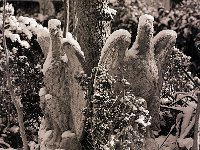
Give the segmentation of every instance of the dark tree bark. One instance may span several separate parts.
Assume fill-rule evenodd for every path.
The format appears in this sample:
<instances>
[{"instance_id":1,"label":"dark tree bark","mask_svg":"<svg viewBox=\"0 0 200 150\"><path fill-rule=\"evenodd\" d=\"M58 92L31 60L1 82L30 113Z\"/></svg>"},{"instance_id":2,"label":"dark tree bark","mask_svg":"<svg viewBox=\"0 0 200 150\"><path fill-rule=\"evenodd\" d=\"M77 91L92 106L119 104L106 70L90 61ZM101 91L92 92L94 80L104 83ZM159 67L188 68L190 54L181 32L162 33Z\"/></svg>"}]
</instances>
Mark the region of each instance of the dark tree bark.
<instances>
[{"instance_id":1,"label":"dark tree bark","mask_svg":"<svg viewBox=\"0 0 200 150\"><path fill-rule=\"evenodd\" d=\"M85 72L88 74L90 74L93 67L96 67L98 63L101 50L107 38L110 34L110 21L109 14L104 14L103 9L105 9L108 7L107 4L107 0L76 0L74 1L76 13L74 17L75 21L75 27L74 34L81 47L81 48L84 53L86 60L85 59L86 62L84 66Z\"/></svg>"}]
</instances>

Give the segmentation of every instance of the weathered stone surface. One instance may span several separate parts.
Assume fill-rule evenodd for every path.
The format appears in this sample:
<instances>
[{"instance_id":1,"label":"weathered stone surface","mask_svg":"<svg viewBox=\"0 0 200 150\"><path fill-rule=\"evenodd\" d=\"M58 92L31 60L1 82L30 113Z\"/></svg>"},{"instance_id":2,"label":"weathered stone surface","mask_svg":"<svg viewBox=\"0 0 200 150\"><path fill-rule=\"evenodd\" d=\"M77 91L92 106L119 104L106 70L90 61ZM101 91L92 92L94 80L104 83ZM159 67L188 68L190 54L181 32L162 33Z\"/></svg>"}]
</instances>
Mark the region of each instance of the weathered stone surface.
<instances>
[{"instance_id":1,"label":"weathered stone surface","mask_svg":"<svg viewBox=\"0 0 200 150\"><path fill-rule=\"evenodd\" d=\"M55 149L60 147L60 145L68 145L67 149L64 147L62 148L68 150L69 142L72 142L76 145L70 145L71 149L76 149L80 146L79 141L82 135L84 127L84 115L82 114L82 110L85 106L84 94L80 86L76 77L83 71L82 64L84 60L83 56L81 55L79 47L73 44L73 40L63 40L62 35L60 23L59 21L54 19L55 20L50 20L49 26L50 36L50 43L49 50L46 57L43 67L45 90L40 92L41 100L41 106L44 112L44 121L42 126L41 124L41 133L45 133L42 136L50 131L51 131L51 136L48 137L48 140L41 138L41 143L43 143L43 149ZM61 137L62 133L68 130L75 133L73 137L68 137L68 139L64 140ZM47 47L40 46L45 49ZM43 40L45 38L39 38Z\"/></svg>"},{"instance_id":2,"label":"weathered stone surface","mask_svg":"<svg viewBox=\"0 0 200 150\"><path fill-rule=\"evenodd\" d=\"M84 127L84 117L81 111L85 106L84 95L82 90L78 82L77 78L83 70L83 65L84 61L79 48L72 40L63 40L59 23L55 24L51 24L50 33L51 37L49 49L48 53L45 56L47 57L43 67L44 79L46 93L41 96L41 106L43 109L45 115L43 129L47 132L52 131L45 146L50 149L59 148L59 145L63 145L64 149L68 146L68 142L77 143L81 138ZM138 34L132 47L128 50L131 40L130 34L124 30L115 31L108 39L102 50L102 53L100 58L99 65L106 67L109 71L109 74L113 76L118 76L119 79L127 79L133 89L135 96L142 97L147 101L147 107L152 117L152 130L159 130L159 105L160 87L162 84L162 70L165 66L165 62L168 60L168 56L175 43L176 35L174 32L170 31L161 32L153 39L153 17L145 15L140 18L138 28ZM75 135L65 139L61 138L62 133L68 130L76 134ZM114 88L116 94L120 94L123 87L122 83L119 82ZM73 148L78 150L79 144L74 144ZM41 45L42 49L47 49L47 47ZM48 39L43 38L43 40L48 41ZM148 139L145 144L148 145Z\"/></svg>"},{"instance_id":3,"label":"weathered stone surface","mask_svg":"<svg viewBox=\"0 0 200 150\"><path fill-rule=\"evenodd\" d=\"M111 70L112 70L113 73L113 69L117 66L123 65L119 63L124 61L123 60L125 56L125 52L128 48L131 43L131 36L129 32L125 30L121 29L112 33L108 38L105 45L104 46L101 52L101 53L100 59L98 65L104 66L106 69Z\"/></svg>"},{"instance_id":4,"label":"weathered stone surface","mask_svg":"<svg viewBox=\"0 0 200 150\"><path fill-rule=\"evenodd\" d=\"M113 76L118 76L118 78L125 78L130 84L136 96L143 97L147 102L147 106L151 116L152 116L152 130L159 130L159 102L160 90L159 86L162 85L162 71L165 63L168 59L168 56L172 49L174 45L176 38L176 33L172 31L164 31L160 33L153 39L153 17L148 15L142 15L139 20L138 31L137 35L136 40L131 48L127 49L130 43L130 39L129 34L124 31L120 30L116 31L110 36L106 42L105 46L103 48L99 64L104 66L109 69L109 73ZM119 83L115 89L116 95L122 91L123 86ZM113 35L121 35L117 38L113 38ZM115 33L118 32L118 34Z\"/></svg>"},{"instance_id":5,"label":"weathered stone surface","mask_svg":"<svg viewBox=\"0 0 200 150\"><path fill-rule=\"evenodd\" d=\"M77 138L76 134L71 132L72 131L65 131L65 133L63 133L67 135L63 135L62 136L62 141L61 139L60 149L73 150L81 150L81 146Z\"/></svg>"},{"instance_id":6,"label":"weathered stone surface","mask_svg":"<svg viewBox=\"0 0 200 150\"><path fill-rule=\"evenodd\" d=\"M158 67L159 79L158 83L159 89L159 91L161 91L163 80L163 75L165 70L166 64L166 62L168 62L170 55L170 53L173 48L175 44L177 35L175 31L171 30L164 30L160 32L153 38L153 40L155 56L156 63Z\"/></svg>"},{"instance_id":7,"label":"weathered stone surface","mask_svg":"<svg viewBox=\"0 0 200 150\"><path fill-rule=\"evenodd\" d=\"M84 122L85 118L82 112L82 110L85 106L86 108L86 102L84 99L84 94L82 90L82 88L79 84L77 78L78 77L80 76L80 72L83 72L83 70L82 66L83 60L82 56L81 56L73 45L69 43L65 43L63 44L63 48L64 54L65 52L68 57L68 59L67 66L68 64L66 71L67 76L65 78L67 79L67 83L68 84L64 85L68 87L67 92L67 98L70 103L70 108L73 125L72 126L72 131L76 133L78 139L80 139L81 138L84 127Z\"/></svg>"},{"instance_id":8,"label":"weathered stone surface","mask_svg":"<svg viewBox=\"0 0 200 150\"><path fill-rule=\"evenodd\" d=\"M49 33L43 34L42 33L37 35L37 39L42 50L45 57L46 59L50 46L50 34ZM45 31L40 31L43 32Z\"/></svg>"}]
</instances>

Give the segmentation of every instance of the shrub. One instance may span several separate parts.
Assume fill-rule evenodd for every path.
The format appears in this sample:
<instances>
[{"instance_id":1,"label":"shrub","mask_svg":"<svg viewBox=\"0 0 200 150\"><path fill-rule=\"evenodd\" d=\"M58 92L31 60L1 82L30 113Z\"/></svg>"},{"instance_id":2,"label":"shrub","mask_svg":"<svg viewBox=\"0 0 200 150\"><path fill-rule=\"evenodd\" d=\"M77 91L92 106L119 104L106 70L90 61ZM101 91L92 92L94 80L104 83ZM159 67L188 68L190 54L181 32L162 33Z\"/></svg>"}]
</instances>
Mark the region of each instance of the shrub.
<instances>
[{"instance_id":1,"label":"shrub","mask_svg":"<svg viewBox=\"0 0 200 150\"><path fill-rule=\"evenodd\" d=\"M25 120L25 126L32 130L36 132L39 124L39 118L42 114L39 105L39 97L38 93L43 84L43 75L41 71L41 65L43 61L43 54L41 49L37 41L37 34L36 36L37 31L43 27L37 23L34 19L20 16L21 17L17 18L13 15L14 11L12 5L7 4L6 7L5 33L7 46L9 53L10 66L9 67L11 74L12 86L14 87L16 95L19 99L19 103L21 103L21 107L23 108ZM3 48L2 41L2 36L0 39L0 74L1 82L0 89L2 98L1 100L1 104L0 108L3 113L0 115L5 114L9 116L4 123L11 121L11 117L14 119L17 118L15 109L12 104L10 99L9 90L6 85L5 66L6 57L5 52ZM2 18L2 7L1 10L0 18ZM1 28L3 24L1 20L0 24ZM32 139L32 135L30 135L30 140ZM12 121L16 122L16 120L12 120ZM6 116L1 116L1 118Z\"/></svg>"},{"instance_id":2,"label":"shrub","mask_svg":"<svg viewBox=\"0 0 200 150\"><path fill-rule=\"evenodd\" d=\"M81 83L86 91L86 98L88 105L83 111L86 116L86 130L89 134L89 136L92 140L92 147L95 147L95 149L117 149L126 150L131 148L134 149L139 149L143 146L143 142L146 132L147 126L151 125L150 124L150 119L149 112L146 107L146 101L142 98L134 96L133 92L130 87L130 82L129 84L125 78L120 81L116 77L114 78L108 74L108 71L100 66L100 67L93 69L92 76L88 78L84 77ZM113 88L117 82L122 82L124 86L124 91L119 95L115 95ZM94 85L92 83L94 78ZM92 95L90 98L91 93L92 91Z\"/></svg>"}]
</instances>

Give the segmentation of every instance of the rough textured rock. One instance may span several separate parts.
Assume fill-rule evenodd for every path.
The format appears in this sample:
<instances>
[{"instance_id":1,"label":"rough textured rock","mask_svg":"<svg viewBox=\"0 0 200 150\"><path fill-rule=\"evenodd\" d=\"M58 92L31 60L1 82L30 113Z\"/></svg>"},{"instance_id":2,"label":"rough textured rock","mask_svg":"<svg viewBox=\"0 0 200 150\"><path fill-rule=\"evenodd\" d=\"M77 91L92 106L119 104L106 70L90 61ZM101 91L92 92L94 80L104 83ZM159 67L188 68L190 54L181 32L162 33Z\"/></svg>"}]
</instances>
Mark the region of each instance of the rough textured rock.
<instances>
[{"instance_id":1,"label":"rough textured rock","mask_svg":"<svg viewBox=\"0 0 200 150\"><path fill-rule=\"evenodd\" d=\"M158 82L159 90L160 91L162 87L163 74L165 70L166 64L166 63L169 59L170 54L171 50L175 44L177 35L176 36L176 32L172 30L164 30L160 32L153 38L154 48L155 57L157 66L158 66L159 80Z\"/></svg>"},{"instance_id":2,"label":"rough textured rock","mask_svg":"<svg viewBox=\"0 0 200 150\"><path fill-rule=\"evenodd\" d=\"M44 80L45 86L44 91L40 93L41 99L41 107L43 108L45 116L43 124L41 126L41 133L43 133L49 138L40 138L45 148L53 149L67 146L68 142L77 143L81 138L84 127L84 118L80 110L84 108L85 104L83 92L76 79L83 70L83 63L90 67L93 67L90 62L84 63L82 52L80 50L75 41L69 39L63 40L60 28L60 24L56 19L54 23L49 26L50 34L50 46L48 47L41 44L46 58L46 60L43 66ZM106 67L109 71L109 74L113 76L118 76L119 80L125 78L130 84L136 96L144 98L147 102L147 107L152 117L152 121L151 130L159 130L159 98L162 81L162 71L165 66L165 64L168 60L168 56L174 45L176 37L176 33L169 30L160 32L157 36L153 38L153 17L146 15L140 17L137 36L135 41L130 49L128 49L131 42L131 35L125 30L117 30L107 39L101 53L99 65ZM115 87L115 93L119 95L124 86L119 82ZM64 139L62 133L70 130L75 135ZM98 61L96 50L91 53L85 56L89 57ZM91 41L88 39L86 40L91 46L96 47L97 41ZM80 144L73 144L71 148L77 149ZM45 38L37 38L42 40L48 43L48 36ZM145 146L148 147L148 144L153 143L146 140ZM92 35L97 38L100 36ZM89 33L86 37L90 37ZM85 41L81 41L82 45ZM49 47L48 54L46 52Z\"/></svg>"},{"instance_id":3,"label":"rough textured rock","mask_svg":"<svg viewBox=\"0 0 200 150\"><path fill-rule=\"evenodd\" d=\"M136 39L132 47L128 49L131 40L130 35L127 31L121 30L113 32L106 42L105 46L103 48L99 64L105 66L113 77L117 75L120 79L125 78L130 83L135 95L144 98L147 102L147 106L151 116L152 116L152 121L151 130L159 130L159 98L160 90L159 86L162 85L162 71L167 60L168 60L168 56L172 49L175 43L176 37L176 33L173 31L163 31L153 38L153 17L148 15L142 15L139 20L138 31ZM115 91L118 95L122 89L120 84L120 82L115 89Z\"/></svg>"},{"instance_id":4,"label":"rough textured rock","mask_svg":"<svg viewBox=\"0 0 200 150\"><path fill-rule=\"evenodd\" d=\"M50 44L50 35L48 31L44 31L44 29L42 29L38 32L41 34L37 34L37 39L41 48L43 51L43 53L46 59L49 50Z\"/></svg>"},{"instance_id":5,"label":"rough textured rock","mask_svg":"<svg viewBox=\"0 0 200 150\"><path fill-rule=\"evenodd\" d=\"M81 146L77 139L77 138L76 134L69 132L71 131L66 131L62 134L62 138L60 147L61 149L72 150L77 150L81 149ZM67 135L64 135L65 134Z\"/></svg>"},{"instance_id":6,"label":"rough textured rock","mask_svg":"<svg viewBox=\"0 0 200 150\"><path fill-rule=\"evenodd\" d=\"M82 56L78 53L75 47L74 47L69 43L63 43L63 49L66 50L65 52L68 57L68 63L67 61L68 66L66 72L67 76L65 77L67 80L68 81L66 85L68 89L67 88L67 92L68 94L66 96L70 102L70 107L72 119L73 124L72 129L76 134L78 139L80 139L81 138L84 127L84 116L82 112L82 110L85 106L86 105L86 101L84 99L84 94L81 87L78 82L77 77L79 77L81 72L83 72L82 63L83 65L83 60Z\"/></svg>"},{"instance_id":7,"label":"rough textured rock","mask_svg":"<svg viewBox=\"0 0 200 150\"><path fill-rule=\"evenodd\" d=\"M82 64L84 57L78 53L81 50L73 44L74 40L64 40L62 37L62 33L60 27L60 22L54 19L49 21L50 40L50 44L48 52L46 55L46 59L43 66L44 80L45 87L41 90L40 94L41 98L41 106L44 112L44 121L41 127L41 133L45 133L41 136L50 131L52 131L48 138L41 138L41 142L45 149L53 149L60 148L61 145L71 145L72 149L76 149L79 144L72 145L69 143L62 143L67 142L79 143L84 127L84 117L81 111L85 106L84 94L78 82L77 77L83 71ZM61 137L62 133L69 130L73 133L75 133L72 139L64 140ZM44 55L46 51L46 46L40 46L44 48ZM48 40L48 38L37 38L44 40ZM61 147L67 149L69 148Z\"/></svg>"}]
</instances>

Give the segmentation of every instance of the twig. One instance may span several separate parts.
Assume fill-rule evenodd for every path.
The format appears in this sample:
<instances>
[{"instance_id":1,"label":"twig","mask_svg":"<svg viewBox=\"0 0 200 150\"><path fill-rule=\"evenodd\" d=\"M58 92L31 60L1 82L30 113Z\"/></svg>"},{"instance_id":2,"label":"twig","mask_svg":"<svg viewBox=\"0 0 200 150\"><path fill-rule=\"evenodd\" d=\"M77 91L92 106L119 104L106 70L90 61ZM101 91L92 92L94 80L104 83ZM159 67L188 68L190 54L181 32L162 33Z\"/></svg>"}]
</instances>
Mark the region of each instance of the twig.
<instances>
[{"instance_id":1,"label":"twig","mask_svg":"<svg viewBox=\"0 0 200 150\"><path fill-rule=\"evenodd\" d=\"M197 86L199 90L200 88L200 87L192 78L187 72L180 64L179 66L183 71L186 75L195 85L196 86Z\"/></svg>"},{"instance_id":2,"label":"twig","mask_svg":"<svg viewBox=\"0 0 200 150\"><path fill-rule=\"evenodd\" d=\"M198 92L198 101L196 111L195 123L194 132L194 139L193 146L193 150L199 150L199 126L200 124L199 123L200 119L199 121L200 113L200 95Z\"/></svg>"},{"instance_id":3,"label":"twig","mask_svg":"<svg viewBox=\"0 0 200 150\"><path fill-rule=\"evenodd\" d=\"M67 0L67 19L66 32L70 31L69 30L69 11L70 5L69 4L69 0Z\"/></svg>"},{"instance_id":4,"label":"twig","mask_svg":"<svg viewBox=\"0 0 200 150\"><path fill-rule=\"evenodd\" d=\"M66 34L69 30L69 0L64 0L64 25L63 36L65 39L66 35Z\"/></svg>"},{"instance_id":5,"label":"twig","mask_svg":"<svg viewBox=\"0 0 200 150\"><path fill-rule=\"evenodd\" d=\"M6 42L5 31L5 26L6 14L6 10L5 8L6 4L6 0L3 0L3 25L2 29L3 37L3 45L6 56L6 70L7 84L8 88L10 91L11 98L17 111L18 117L18 122L19 124L21 137L23 142L24 150L28 150L29 148L28 149L28 144L27 139L25 133L25 129L23 121L23 112L16 98L16 97L13 86L12 87L10 71L9 66L9 52L7 48Z\"/></svg>"},{"instance_id":6,"label":"twig","mask_svg":"<svg viewBox=\"0 0 200 150\"><path fill-rule=\"evenodd\" d=\"M188 98L186 97L190 98L196 102L198 101L193 97L189 95L188 95L182 98L177 100L169 105L170 106L172 106L180 101L184 98ZM188 103L184 101L183 101L182 102L186 104ZM188 101L188 100L187 99L187 101Z\"/></svg>"},{"instance_id":7,"label":"twig","mask_svg":"<svg viewBox=\"0 0 200 150\"><path fill-rule=\"evenodd\" d=\"M170 109L178 111L183 111L177 107L171 107L163 105L160 106L160 107L168 109Z\"/></svg>"},{"instance_id":8,"label":"twig","mask_svg":"<svg viewBox=\"0 0 200 150\"><path fill-rule=\"evenodd\" d=\"M160 150L164 145L164 144L167 140L172 131L173 131L174 127L178 126L177 125L180 121L179 119L171 128L171 129L165 139L161 145L158 150Z\"/></svg>"}]
</instances>

